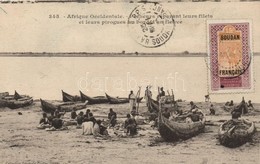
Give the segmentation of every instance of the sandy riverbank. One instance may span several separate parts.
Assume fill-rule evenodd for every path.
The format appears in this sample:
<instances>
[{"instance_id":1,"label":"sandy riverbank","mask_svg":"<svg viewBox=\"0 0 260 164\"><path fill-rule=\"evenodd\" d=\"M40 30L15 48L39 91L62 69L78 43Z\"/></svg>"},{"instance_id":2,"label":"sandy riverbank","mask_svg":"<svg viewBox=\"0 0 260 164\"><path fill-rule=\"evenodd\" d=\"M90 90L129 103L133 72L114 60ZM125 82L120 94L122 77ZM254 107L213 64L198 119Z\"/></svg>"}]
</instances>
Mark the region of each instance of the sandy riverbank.
<instances>
[{"instance_id":1,"label":"sandy riverbank","mask_svg":"<svg viewBox=\"0 0 260 164\"><path fill-rule=\"evenodd\" d=\"M161 142L160 136L157 130L152 128L148 125L140 125L141 129L138 136L133 138L120 138L115 136L107 139L95 138L92 136L81 136L82 131L74 126L70 126L68 131L54 131L50 132L36 129L38 123L41 116L41 110L39 102L35 102L33 106L27 107L23 109L13 110L5 108L0 110L0 163L114 163L170 163L259 163L260 159L260 146L259 141L260 135L259 131L260 127L260 104L256 104L256 111L245 117L256 122L258 131L255 135L252 142L247 143L240 147L233 149L227 148L219 144L217 137L218 126L222 123L218 120L226 120L230 118L230 114L219 107L224 103L214 103L217 109L217 116L207 116L207 121L210 121L211 125L206 127L205 132L197 136L187 140L170 143ZM128 104L118 105L112 105L107 104L103 105L98 105L88 106L96 116L106 116L110 106L117 112L119 117L124 117L128 110ZM209 103L195 103L206 112L208 112ZM140 107L140 113L145 113L147 110L143 102ZM188 106L188 102L181 102L181 106ZM22 115L18 115L18 112L22 112Z\"/></svg>"}]
</instances>

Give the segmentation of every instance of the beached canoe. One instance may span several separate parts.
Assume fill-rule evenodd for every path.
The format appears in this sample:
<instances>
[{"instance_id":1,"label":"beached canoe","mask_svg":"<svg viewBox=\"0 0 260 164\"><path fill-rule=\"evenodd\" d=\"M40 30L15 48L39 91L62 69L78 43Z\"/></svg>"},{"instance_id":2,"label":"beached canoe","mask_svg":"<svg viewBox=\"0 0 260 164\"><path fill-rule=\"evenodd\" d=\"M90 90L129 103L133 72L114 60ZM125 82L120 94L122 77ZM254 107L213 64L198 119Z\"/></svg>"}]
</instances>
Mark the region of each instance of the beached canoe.
<instances>
[{"instance_id":1,"label":"beached canoe","mask_svg":"<svg viewBox=\"0 0 260 164\"><path fill-rule=\"evenodd\" d=\"M172 119L170 120L164 117L161 112L159 112L158 125L158 130L162 138L164 138L165 141L175 141L179 139L187 139L192 137L200 133L204 130L205 126L205 118L204 116L202 120L195 122L190 122L180 121L176 119Z\"/></svg>"},{"instance_id":2,"label":"beached canoe","mask_svg":"<svg viewBox=\"0 0 260 164\"><path fill-rule=\"evenodd\" d=\"M76 111L79 110L86 108L86 104L85 103L81 103L77 102L78 103L72 102L67 102L63 103L55 102L57 103L50 102L40 99L43 112L49 113L53 112L57 109L58 109L62 112L70 112L74 110Z\"/></svg>"},{"instance_id":3,"label":"beached canoe","mask_svg":"<svg viewBox=\"0 0 260 164\"><path fill-rule=\"evenodd\" d=\"M100 104L107 103L109 102L107 98L105 96L91 97L90 97L86 95L80 91L81 101L84 102L89 101L86 103L91 104Z\"/></svg>"},{"instance_id":4,"label":"beached canoe","mask_svg":"<svg viewBox=\"0 0 260 164\"><path fill-rule=\"evenodd\" d=\"M63 102L74 102L81 101L81 98L78 96L74 96L67 93L62 90L62 98Z\"/></svg>"},{"instance_id":5,"label":"beached canoe","mask_svg":"<svg viewBox=\"0 0 260 164\"><path fill-rule=\"evenodd\" d=\"M33 98L29 96L25 95L21 95L15 91L15 94L13 95L9 95L9 93L7 92L1 94L0 102L0 106L3 107L7 107L11 109L15 109L25 107L31 105L33 102Z\"/></svg>"},{"instance_id":6,"label":"beached canoe","mask_svg":"<svg viewBox=\"0 0 260 164\"><path fill-rule=\"evenodd\" d=\"M41 105L43 112L48 113L54 112L57 108L58 110L58 105L55 105L51 103L44 100L40 99Z\"/></svg>"},{"instance_id":7,"label":"beached canoe","mask_svg":"<svg viewBox=\"0 0 260 164\"><path fill-rule=\"evenodd\" d=\"M220 144L224 145L224 146L232 148L240 146L250 140L255 131L255 124L252 122L242 119L240 120L236 119L232 119L225 122L221 125L218 133L219 137Z\"/></svg>"},{"instance_id":8,"label":"beached canoe","mask_svg":"<svg viewBox=\"0 0 260 164\"><path fill-rule=\"evenodd\" d=\"M110 104L118 104L129 103L129 99L127 98L118 98L110 96L109 95L105 93L108 100ZM137 99L137 102L142 102L140 101L144 98L142 97L141 97Z\"/></svg>"}]
</instances>

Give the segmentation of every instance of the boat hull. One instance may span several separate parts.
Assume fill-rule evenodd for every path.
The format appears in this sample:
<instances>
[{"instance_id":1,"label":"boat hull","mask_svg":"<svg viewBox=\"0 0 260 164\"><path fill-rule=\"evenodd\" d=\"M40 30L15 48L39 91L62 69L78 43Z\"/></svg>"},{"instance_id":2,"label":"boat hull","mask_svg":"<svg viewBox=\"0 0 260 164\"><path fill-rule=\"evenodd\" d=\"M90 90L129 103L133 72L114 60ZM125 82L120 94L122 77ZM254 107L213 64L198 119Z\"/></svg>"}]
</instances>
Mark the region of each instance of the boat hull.
<instances>
[{"instance_id":1,"label":"boat hull","mask_svg":"<svg viewBox=\"0 0 260 164\"><path fill-rule=\"evenodd\" d=\"M232 148L241 146L242 145L249 141L253 135L255 131L255 126L253 122L245 122L249 125L250 125L248 129L244 130L235 130L235 128L232 132L224 129L224 125L228 123L228 121L221 125L218 133L219 137L218 136L221 145Z\"/></svg>"},{"instance_id":2,"label":"boat hull","mask_svg":"<svg viewBox=\"0 0 260 164\"><path fill-rule=\"evenodd\" d=\"M88 101L88 104L92 105L93 104L100 104L107 103L109 102L107 98L105 96L91 97L88 96L84 94L80 91L81 101L83 102Z\"/></svg>"},{"instance_id":3,"label":"boat hull","mask_svg":"<svg viewBox=\"0 0 260 164\"><path fill-rule=\"evenodd\" d=\"M179 139L188 139L204 131L205 125L205 117L202 121L187 123L181 123L169 120L160 114L159 119L158 130L162 138L164 138L165 141L175 141Z\"/></svg>"}]
</instances>

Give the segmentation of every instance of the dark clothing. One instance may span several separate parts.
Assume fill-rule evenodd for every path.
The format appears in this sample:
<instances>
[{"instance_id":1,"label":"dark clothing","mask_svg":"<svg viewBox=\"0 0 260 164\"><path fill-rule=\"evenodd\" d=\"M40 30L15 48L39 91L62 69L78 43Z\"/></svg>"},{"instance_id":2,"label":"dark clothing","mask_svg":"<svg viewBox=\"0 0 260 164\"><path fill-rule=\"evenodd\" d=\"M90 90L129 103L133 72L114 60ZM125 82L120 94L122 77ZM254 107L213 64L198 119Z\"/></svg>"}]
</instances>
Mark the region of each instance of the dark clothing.
<instances>
[{"instance_id":1,"label":"dark clothing","mask_svg":"<svg viewBox=\"0 0 260 164\"><path fill-rule=\"evenodd\" d=\"M137 130L136 126L137 126L135 119L131 118L128 118L125 122L125 128L127 129L127 133L130 133L130 135L134 135L137 134Z\"/></svg>"},{"instance_id":2,"label":"dark clothing","mask_svg":"<svg viewBox=\"0 0 260 164\"><path fill-rule=\"evenodd\" d=\"M90 118L89 113L91 112L86 112L85 116L84 114L85 119L86 119Z\"/></svg>"},{"instance_id":3,"label":"dark clothing","mask_svg":"<svg viewBox=\"0 0 260 164\"><path fill-rule=\"evenodd\" d=\"M54 118L54 116L52 115L48 117L48 120L51 124L52 122L52 121Z\"/></svg>"},{"instance_id":4,"label":"dark clothing","mask_svg":"<svg viewBox=\"0 0 260 164\"><path fill-rule=\"evenodd\" d=\"M165 91L161 91L160 96L160 97L165 96Z\"/></svg>"},{"instance_id":5,"label":"dark clothing","mask_svg":"<svg viewBox=\"0 0 260 164\"><path fill-rule=\"evenodd\" d=\"M76 119L77 120L77 124L80 125L82 124L84 120L84 116L80 115L78 115Z\"/></svg>"},{"instance_id":6,"label":"dark clothing","mask_svg":"<svg viewBox=\"0 0 260 164\"><path fill-rule=\"evenodd\" d=\"M162 114L165 118L169 119L170 115L171 116L170 112L165 112Z\"/></svg>"},{"instance_id":7,"label":"dark clothing","mask_svg":"<svg viewBox=\"0 0 260 164\"><path fill-rule=\"evenodd\" d=\"M84 121L85 122L87 122L92 121L94 126L95 122L96 124L96 120L93 116L89 118L85 118Z\"/></svg>"},{"instance_id":8,"label":"dark clothing","mask_svg":"<svg viewBox=\"0 0 260 164\"><path fill-rule=\"evenodd\" d=\"M40 123L41 124L49 124L49 122L48 118L41 118Z\"/></svg>"},{"instance_id":9,"label":"dark clothing","mask_svg":"<svg viewBox=\"0 0 260 164\"><path fill-rule=\"evenodd\" d=\"M52 122L52 126L57 129L59 129L63 126L63 122L62 119L58 118L54 118Z\"/></svg>"},{"instance_id":10,"label":"dark clothing","mask_svg":"<svg viewBox=\"0 0 260 164\"><path fill-rule=\"evenodd\" d=\"M113 111L108 114L108 118L110 121L111 126L114 127L116 123L117 114Z\"/></svg>"},{"instance_id":11,"label":"dark clothing","mask_svg":"<svg viewBox=\"0 0 260 164\"><path fill-rule=\"evenodd\" d=\"M192 106L191 104L191 110L198 108L194 103Z\"/></svg>"},{"instance_id":12,"label":"dark clothing","mask_svg":"<svg viewBox=\"0 0 260 164\"><path fill-rule=\"evenodd\" d=\"M101 135L105 135L105 133L103 132L105 132L107 128L105 126L101 125L99 125L100 129L100 133Z\"/></svg>"},{"instance_id":13,"label":"dark clothing","mask_svg":"<svg viewBox=\"0 0 260 164\"><path fill-rule=\"evenodd\" d=\"M215 109L212 107L210 107L210 115L215 115Z\"/></svg>"},{"instance_id":14,"label":"dark clothing","mask_svg":"<svg viewBox=\"0 0 260 164\"><path fill-rule=\"evenodd\" d=\"M76 111L72 111L71 114L71 119L76 119L77 115Z\"/></svg>"}]
</instances>

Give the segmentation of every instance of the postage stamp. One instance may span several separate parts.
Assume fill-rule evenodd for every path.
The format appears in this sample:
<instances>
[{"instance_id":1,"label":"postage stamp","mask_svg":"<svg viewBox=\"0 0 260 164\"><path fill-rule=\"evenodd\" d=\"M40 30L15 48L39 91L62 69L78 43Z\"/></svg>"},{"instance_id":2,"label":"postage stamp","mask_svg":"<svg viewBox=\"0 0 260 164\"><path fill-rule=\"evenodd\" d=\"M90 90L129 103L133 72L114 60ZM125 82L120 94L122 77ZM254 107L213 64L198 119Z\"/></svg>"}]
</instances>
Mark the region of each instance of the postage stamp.
<instances>
[{"instance_id":1,"label":"postage stamp","mask_svg":"<svg viewBox=\"0 0 260 164\"><path fill-rule=\"evenodd\" d=\"M148 4L143 4L136 7L131 13L128 19L128 26L132 36L138 43L145 47L151 47L149 48L158 47L166 43L171 37L174 30L175 26L174 20L169 11L164 9L162 5L158 3L146 3Z\"/></svg>"},{"instance_id":2,"label":"postage stamp","mask_svg":"<svg viewBox=\"0 0 260 164\"><path fill-rule=\"evenodd\" d=\"M253 90L253 66L252 41L251 30L250 28L251 24L249 20L243 21L237 21L239 20L231 21L224 21L222 20L218 21L213 20L207 21L208 37L209 73L209 92L214 93L246 92L249 92Z\"/></svg>"}]
</instances>

